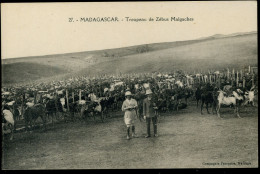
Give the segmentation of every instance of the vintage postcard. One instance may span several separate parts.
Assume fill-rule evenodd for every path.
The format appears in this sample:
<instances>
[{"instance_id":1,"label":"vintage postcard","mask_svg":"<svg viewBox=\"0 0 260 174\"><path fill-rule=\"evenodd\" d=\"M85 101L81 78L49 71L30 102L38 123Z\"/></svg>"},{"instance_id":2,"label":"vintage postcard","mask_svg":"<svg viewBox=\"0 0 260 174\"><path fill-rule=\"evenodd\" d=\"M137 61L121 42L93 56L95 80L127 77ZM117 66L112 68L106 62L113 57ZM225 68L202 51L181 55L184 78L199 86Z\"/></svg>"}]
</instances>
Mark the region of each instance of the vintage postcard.
<instances>
[{"instance_id":1,"label":"vintage postcard","mask_svg":"<svg viewBox=\"0 0 260 174\"><path fill-rule=\"evenodd\" d=\"M185 2L177 1L175 2L123 2L5 3L1 3L1 49L2 142L2 170L28 169L144 169L213 168L258 168L258 96L257 1L195 1Z\"/></svg>"}]
</instances>

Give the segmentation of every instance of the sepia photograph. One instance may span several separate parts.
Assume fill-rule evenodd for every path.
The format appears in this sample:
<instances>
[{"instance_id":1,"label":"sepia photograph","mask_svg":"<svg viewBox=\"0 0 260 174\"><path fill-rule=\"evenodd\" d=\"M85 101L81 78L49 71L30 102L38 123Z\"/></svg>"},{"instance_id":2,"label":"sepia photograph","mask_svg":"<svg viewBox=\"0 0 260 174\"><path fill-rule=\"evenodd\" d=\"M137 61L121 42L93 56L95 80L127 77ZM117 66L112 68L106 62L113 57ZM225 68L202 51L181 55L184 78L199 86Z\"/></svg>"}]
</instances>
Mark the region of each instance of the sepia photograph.
<instances>
[{"instance_id":1,"label":"sepia photograph","mask_svg":"<svg viewBox=\"0 0 260 174\"><path fill-rule=\"evenodd\" d=\"M168 2L152 1L148 2L89 2L35 3L1 3L1 43L2 149L1 164L2 170L100 169L177 169L240 168L258 168L258 60L257 1L184 1Z\"/></svg>"}]
</instances>

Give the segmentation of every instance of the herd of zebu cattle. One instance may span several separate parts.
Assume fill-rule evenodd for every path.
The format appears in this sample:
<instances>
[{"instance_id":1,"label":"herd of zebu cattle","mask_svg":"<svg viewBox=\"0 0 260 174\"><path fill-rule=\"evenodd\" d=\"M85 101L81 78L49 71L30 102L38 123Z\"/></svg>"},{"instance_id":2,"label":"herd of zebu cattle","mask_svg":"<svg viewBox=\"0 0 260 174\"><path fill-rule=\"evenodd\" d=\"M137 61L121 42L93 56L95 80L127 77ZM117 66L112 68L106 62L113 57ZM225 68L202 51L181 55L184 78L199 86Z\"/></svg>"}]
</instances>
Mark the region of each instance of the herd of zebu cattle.
<instances>
[{"instance_id":1,"label":"herd of zebu cattle","mask_svg":"<svg viewBox=\"0 0 260 174\"><path fill-rule=\"evenodd\" d=\"M186 75L180 71L172 73L158 73L121 76L117 77L113 76L105 76L97 78L77 77L66 80L47 83L30 84L21 86L6 87L2 87L2 133L7 134L11 133L11 140L13 131L16 131L16 123L20 120L24 119L26 130L32 130L36 120L41 117L45 130L47 120L51 118L53 123L53 117L59 118L63 117L65 121L74 120L76 115L85 120L91 115L94 119L98 114L103 122L105 118L112 116L112 113L121 109L122 104L125 99L124 95L127 90L131 91L138 104L137 114L140 120L142 120L142 102L145 97L145 90L150 89L153 91L154 99L157 105L159 115L164 112L176 111L187 107L189 98L196 99L198 105L201 100L200 111L203 115L203 107L205 104L208 114L211 105L213 115L215 112L220 118L220 109L222 105L233 106L235 113L239 118L239 107L249 103L254 104L254 100L257 90L256 82L257 80L257 75L251 73L247 73L239 77L238 74L221 72L217 71L212 73L203 74Z\"/></svg>"}]
</instances>

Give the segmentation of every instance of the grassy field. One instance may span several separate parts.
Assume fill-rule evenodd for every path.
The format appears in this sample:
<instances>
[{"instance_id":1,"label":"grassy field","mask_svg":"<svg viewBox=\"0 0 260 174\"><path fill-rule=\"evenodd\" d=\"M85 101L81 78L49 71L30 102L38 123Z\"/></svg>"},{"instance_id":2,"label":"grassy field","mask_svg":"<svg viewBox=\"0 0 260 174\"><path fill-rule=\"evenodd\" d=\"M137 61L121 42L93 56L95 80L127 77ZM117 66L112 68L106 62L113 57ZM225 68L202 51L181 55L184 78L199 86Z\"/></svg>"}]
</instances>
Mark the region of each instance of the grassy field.
<instances>
[{"instance_id":1,"label":"grassy field","mask_svg":"<svg viewBox=\"0 0 260 174\"><path fill-rule=\"evenodd\" d=\"M86 122L82 121L78 121L66 123L62 122L56 123L54 129L49 124L48 129L45 133L38 129L32 133L19 132L21 133L15 133L13 142L7 142L2 155L2 169L102 169L162 168L247 168L258 167L258 107L253 107L249 106L242 108L240 114L242 118L238 119L233 113L233 109L227 108L221 109L222 119L218 118L216 115L208 114L201 115L199 110L195 105L195 101L189 101L188 108L175 112L163 114L158 125L158 131L159 137L144 138L146 131L145 123L137 120L136 125L136 130L139 137L130 140L126 140L126 128L123 121L123 112L112 113L112 118L107 118L103 124L100 120L94 121L90 119Z\"/></svg>"},{"instance_id":2,"label":"grassy field","mask_svg":"<svg viewBox=\"0 0 260 174\"><path fill-rule=\"evenodd\" d=\"M113 49L75 53L22 58L6 59L2 60L2 79L3 84L11 84L19 82L27 82L37 80L46 80L56 76L61 76L86 75L93 76L99 74L134 73L160 71L166 72L179 69L181 70L193 72L203 71L207 72L209 70L207 69L218 70L228 67L238 69L242 68L246 65L257 66L257 33L251 33L242 35L226 37L217 35L215 36L196 40L165 43L159 43L137 46ZM137 51L137 48L141 48L146 46L149 51L141 53Z\"/></svg>"}]
</instances>

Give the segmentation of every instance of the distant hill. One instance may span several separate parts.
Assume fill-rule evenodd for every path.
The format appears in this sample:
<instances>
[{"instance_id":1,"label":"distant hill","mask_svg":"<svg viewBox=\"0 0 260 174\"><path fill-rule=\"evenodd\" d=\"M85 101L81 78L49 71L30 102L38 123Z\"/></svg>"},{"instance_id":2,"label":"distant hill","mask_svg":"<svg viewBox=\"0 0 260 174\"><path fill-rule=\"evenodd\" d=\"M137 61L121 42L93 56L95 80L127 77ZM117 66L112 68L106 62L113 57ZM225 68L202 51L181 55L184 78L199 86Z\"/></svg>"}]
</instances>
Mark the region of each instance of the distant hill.
<instances>
[{"instance_id":1,"label":"distant hill","mask_svg":"<svg viewBox=\"0 0 260 174\"><path fill-rule=\"evenodd\" d=\"M207 72L209 69L213 70L217 70L229 67L230 68L241 68L245 65L250 65L257 66L257 39L256 34L251 34L247 35L233 37L229 37L218 39L214 39L208 40L201 42L193 42L176 47L171 47L167 49L158 50L140 54L129 55L117 60L113 60L106 63L99 63L94 65L89 68L84 69L79 72L79 74L104 74L102 73L112 74L121 72L124 73L161 71L162 72L167 72L178 69L190 72L198 71L202 70Z\"/></svg>"},{"instance_id":2,"label":"distant hill","mask_svg":"<svg viewBox=\"0 0 260 174\"><path fill-rule=\"evenodd\" d=\"M250 32L248 33L235 33L231 35L216 35L195 40L170 42L164 43L157 43L120 48L103 50L63 54L40 56L6 59L2 60L2 79L3 84L8 84L39 80L46 80L55 77L81 75L113 74L120 73L154 72L155 71L167 72L179 69L189 72L212 69L235 68L240 68L246 65L257 66L257 32Z\"/></svg>"},{"instance_id":3,"label":"distant hill","mask_svg":"<svg viewBox=\"0 0 260 174\"><path fill-rule=\"evenodd\" d=\"M227 37L241 36L244 35L245 36L246 35L257 34L257 32L255 31L251 31L253 32L242 32L234 33L226 35L220 34L216 34L208 37L204 37L197 39L199 40L214 39L222 38Z\"/></svg>"},{"instance_id":4,"label":"distant hill","mask_svg":"<svg viewBox=\"0 0 260 174\"><path fill-rule=\"evenodd\" d=\"M27 82L31 82L41 78L47 78L45 77L55 76L60 74L67 73L67 71L66 70L51 66L43 65L34 63L22 62L17 62L19 63L14 63L10 64L2 65L2 82L5 84L16 82L16 83L23 82L26 80Z\"/></svg>"}]
</instances>

